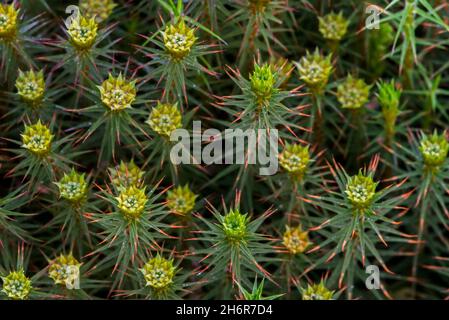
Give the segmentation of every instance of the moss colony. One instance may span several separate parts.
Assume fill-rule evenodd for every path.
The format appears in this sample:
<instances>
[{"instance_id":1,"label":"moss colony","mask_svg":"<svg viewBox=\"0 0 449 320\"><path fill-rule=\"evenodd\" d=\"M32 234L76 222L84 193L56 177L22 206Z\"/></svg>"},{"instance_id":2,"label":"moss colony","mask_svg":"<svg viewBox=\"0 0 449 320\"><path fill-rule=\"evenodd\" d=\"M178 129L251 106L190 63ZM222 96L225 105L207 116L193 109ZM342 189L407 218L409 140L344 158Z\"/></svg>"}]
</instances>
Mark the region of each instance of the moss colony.
<instances>
[{"instance_id":1,"label":"moss colony","mask_svg":"<svg viewBox=\"0 0 449 320\"><path fill-rule=\"evenodd\" d=\"M447 52L449 41L449 2L445 0L270 0L73 0L14 0L0 3L0 299L412 299L447 299L449 284L449 169L448 150L449 96ZM227 131L258 134L228 141L223 133Z\"/></svg>"}]
</instances>

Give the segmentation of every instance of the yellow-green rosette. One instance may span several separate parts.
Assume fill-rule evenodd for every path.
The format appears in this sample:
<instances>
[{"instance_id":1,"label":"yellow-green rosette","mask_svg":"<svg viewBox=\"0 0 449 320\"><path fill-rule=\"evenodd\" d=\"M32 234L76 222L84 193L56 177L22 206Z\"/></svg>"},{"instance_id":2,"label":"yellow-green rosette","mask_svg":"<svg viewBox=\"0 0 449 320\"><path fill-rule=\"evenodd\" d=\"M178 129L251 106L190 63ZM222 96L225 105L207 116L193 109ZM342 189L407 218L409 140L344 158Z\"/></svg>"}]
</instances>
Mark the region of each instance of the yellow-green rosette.
<instances>
[{"instance_id":1,"label":"yellow-green rosette","mask_svg":"<svg viewBox=\"0 0 449 320\"><path fill-rule=\"evenodd\" d=\"M151 128L162 137L166 138L170 138L172 132L177 129L182 128L182 118L181 113L178 108L176 104L172 104L158 103L157 106L153 108L147 121Z\"/></svg>"},{"instance_id":2,"label":"yellow-green rosette","mask_svg":"<svg viewBox=\"0 0 449 320\"><path fill-rule=\"evenodd\" d=\"M67 30L69 36L69 40L73 47L79 51L86 51L92 48L94 44L97 37L98 25L93 18L87 18L80 15L78 17L72 20L70 25Z\"/></svg>"},{"instance_id":3,"label":"yellow-green rosette","mask_svg":"<svg viewBox=\"0 0 449 320\"><path fill-rule=\"evenodd\" d=\"M0 41L7 41L5 42L13 41L16 37L17 32L18 28L18 18L19 10L15 8L14 4L0 4Z\"/></svg>"},{"instance_id":4,"label":"yellow-green rosette","mask_svg":"<svg viewBox=\"0 0 449 320\"><path fill-rule=\"evenodd\" d=\"M31 153L38 156L45 156L49 154L51 150L51 145L53 137L49 128L41 123L40 120L34 125L26 125L25 129L23 134L21 134L22 140L22 147L26 149Z\"/></svg>"},{"instance_id":5,"label":"yellow-green rosette","mask_svg":"<svg viewBox=\"0 0 449 320\"><path fill-rule=\"evenodd\" d=\"M163 41L166 50L173 60L178 61L183 59L189 54L197 39L195 36L195 30L188 27L183 19L181 19L175 24L169 24L162 33Z\"/></svg>"},{"instance_id":6,"label":"yellow-green rosette","mask_svg":"<svg viewBox=\"0 0 449 320\"><path fill-rule=\"evenodd\" d=\"M159 255L149 260L140 270L142 273L146 282L146 286L148 286L156 290L164 290L171 286L176 272L176 268L173 263L173 259L168 260Z\"/></svg>"},{"instance_id":7,"label":"yellow-green rosette","mask_svg":"<svg viewBox=\"0 0 449 320\"><path fill-rule=\"evenodd\" d=\"M193 193L187 185L183 186L179 186L167 192L167 205L171 212L182 216L186 216L188 214L193 210L195 206L195 202L197 195Z\"/></svg>"},{"instance_id":8,"label":"yellow-green rosette","mask_svg":"<svg viewBox=\"0 0 449 320\"><path fill-rule=\"evenodd\" d=\"M19 75L17 79L15 84L18 94L21 98L25 102L34 107L36 107L40 105L44 97L45 89L45 84L44 75L42 70L35 72L32 70L25 72L19 70Z\"/></svg>"},{"instance_id":9,"label":"yellow-green rosette","mask_svg":"<svg viewBox=\"0 0 449 320\"><path fill-rule=\"evenodd\" d=\"M17 271L13 271L9 273L6 277L1 277L3 282L2 291L9 299L16 300L24 300L28 299L32 289L32 282L25 274L23 270L19 270Z\"/></svg>"}]
</instances>

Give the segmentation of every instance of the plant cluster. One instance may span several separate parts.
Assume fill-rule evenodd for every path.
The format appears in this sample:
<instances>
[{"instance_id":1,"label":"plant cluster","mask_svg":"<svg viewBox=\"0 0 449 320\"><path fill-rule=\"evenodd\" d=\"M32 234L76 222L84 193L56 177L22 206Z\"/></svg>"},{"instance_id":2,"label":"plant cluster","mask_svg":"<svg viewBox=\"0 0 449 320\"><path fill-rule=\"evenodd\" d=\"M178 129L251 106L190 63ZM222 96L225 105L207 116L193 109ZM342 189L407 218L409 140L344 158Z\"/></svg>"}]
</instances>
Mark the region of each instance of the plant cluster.
<instances>
[{"instance_id":1,"label":"plant cluster","mask_svg":"<svg viewBox=\"0 0 449 320\"><path fill-rule=\"evenodd\" d=\"M449 65L446 58L449 41L449 1L445 0L308 0L86 0L74 1L41 0L25 1L13 0L0 3L0 299L287 299L318 300L341 299L448 299L449 281L449 109ZM279 168L273 175L261 175L261 163L251 161L254 150L235 149L236 161L227 162L229 150L219 159L212 146L227 129L277 131L273 152ZM184 164L171 159L179 129L188 134L194 149ZM380 281L375 289L367 285L369 268L374 266ZM207 166L194 147L197 141L211 159L221 160ZM66 9L70 4L79 8L68 15ZM368 5L378 14L366 14ZM200 120L202 133L194 128Z\"/></svg>"}]
</instances>

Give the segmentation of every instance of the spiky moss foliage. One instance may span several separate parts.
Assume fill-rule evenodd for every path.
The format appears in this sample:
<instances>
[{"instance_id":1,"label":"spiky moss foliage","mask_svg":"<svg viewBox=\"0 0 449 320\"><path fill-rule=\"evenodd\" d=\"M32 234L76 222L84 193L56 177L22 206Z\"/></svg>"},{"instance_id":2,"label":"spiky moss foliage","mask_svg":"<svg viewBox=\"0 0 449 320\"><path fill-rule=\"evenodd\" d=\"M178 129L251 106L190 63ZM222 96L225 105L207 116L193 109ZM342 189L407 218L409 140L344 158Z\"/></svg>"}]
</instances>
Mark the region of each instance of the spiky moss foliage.
<instances>
[{"instance_id":1,"label":"spiky moss foliage","mask_svg":"<svg viewBox=\"0 0 449 320\"><path fill-rule=\"evenodd\" d=\"M93 249L93 238L95 238L93 231L93 227L90 223L89 214L98 210L99 201L94 198L92 190L91 180L91 176L72 167L71 169L66 169L58 175L52 183L47 186L51 191L41 197L46 204L47 211L52 214L52 219L48 222L47 227L51 230L64 230L64 232L55 232L54 236L47 240L49 244L59 251L65 251L64 245L68 245L71 251L75 253L79 256L83 256Z\"/></svg>"},{"instance_id":2,"label":"spiky moss foliage","mask_svg":"<svg viewBox=\"0 0 449 320\"><path fill-rule=\"evenodd\" d=\"M88 19L95 18L96 23L100 23L107 20L112 13L114 9L117 5L113 0L80 0L79 5L80 10L83 15Z\"/></svg>"},{"instance_id":3,"label":"spiky moss foliage","mask_svg":"<svg viewBox=\"0 0 449 320\"><path fill-rule=\"evenodd\" d=\"M157 185L146 191L146 187L139 188L133 185L119 190L119 194L115 196L113 190L103 190L101 197L113 206L111 212L106 214L101 212L94 215L94 218L98 223L102 230L102 244L93 252L99 252L104 253L108 257L102 261L109 266L113 266L113 274L117 273L114 280L113 287L119 285L124 279L125 275L128 270L137 270L137 265L133 262L144 257L147 248L158 248L157 240L163 238L167 238L170 226L162 222L164 218L168 213L164 205L160 200L162 193L157 191Z\"/></svg>"},{"instance_id":4,"label":"spiky moss foliage","mask_svg":"<svg viewBox=\"0 0 449 320\"><path fill-rule=\"evenodd\" d=\"M173 260L167 260L159 256L155 256L157 257L151 259L140 269L146 281L146 285L151 287L158 291L160 290L165 291L173 282L173 278L176 271L173 265Z\"/></svg>"},{"instance_id":5,"label":"spiky moss foliage","mask_svg":"<svg viewBox=\"0 0 449 320\"><path fill-rule=\"evenodd\" d=\"M291 77L294 67L293 63L287 59L283 57L272 57L269 64L270 64L271 68L274 72L278 74L279 77L283 79L283 82L280 87L283 88L287 85Z\"/></svg>"},{"instance_id":6,"label":"spiky moss foliage","mask_svg":"<svg viewBox=\"0 0 449 320\"><path fill-rule=\"evenodd\" d=\"M317 186L323 178L322 175L323 173L317 163L321 154L315 154L315 150L311 150L310 145L303 145L300 143L293 143L283 142L284 145L280 147L278 158L279 164L279 169L276 175L269 178L266 180L278 186L276 187L272 185L273 191L280 187L283 194L282 190L285 188L289 190L292 189L295 193L301 189L304 191L307 186L313 185ZM288 211L293 210L290 207Z\"/></svg>"},{"instance_id":7,"label":"spiky moss foliage","mask_svg":"<svg viewBox=\"0 0 449 320\"><path fill-rule=\"evenodd\" d=\"M140 169L134 162L134 160L130 161L132 162L126 163L121 160L120 164L115 167L108 169L110 177L111 183L116 190L122 190L132 186L134 186L138 188L142 187L144 180L144 176L145 172Z\"/></svg>"},{"instance_id":8,"label":"spiky moss foliage","mask_svg":"<svg viewBox=\"0 0 449 320\"><path fill-rule=\"evenodd\" d=\"M38 286L42 286L43 282L43 272L33 273L29 270L31 251L29 247L22 242L17 246L4 242L2 249L0 252L0 300L24 300L47 299L51 298L51 294L39 290Z\"/></svg>"},{"instance_id":9,"label":"spiky moss foliage","mask_svg":"<svg viewBox=\"0 0 449 320\"><path fill-rule=\"evenodd\" d=\"M78 174L73 168L69 174L64 174L63 178L58 182L54 184L58 185L60 197L69 201L75 204L79 204L85 199L87 191L88 186L85 180L85 174Z\"/></svg>"},{"instance_id":10,"label":"spiky moss foliage","mask_svg":"<svg viewBox=\"0 0 449 320\"><path fill-rule=\"evenodd\" d=\"M185 288L189 285L186 282L189 276L188 274L184 273L180 265L181 261L180 259L174 257L173 252L170 255L161 253L161 251L157 251L156 254L150 256L142 261L142 267L137 270L134 276L138 284L138 289L131 290L127 290L125 294L129 296L137 296L147 299L156 300L181 299L187 292Z\"/></svg>"},{"instance_id":11,"label":"spiky moss foliage","mask_svg":"<svg viewBox=\"0 0 449 320\"><path fill-rule=\"evenodd\" d=\"M183 154L190 155L190 150L184 146L185 139L189 140L188 144L190 144L190 138L186 137L186 133L190 136L194 134L190 128L190 122L196 111L195 109L184 113L178 103L165 103L158 101L156 105L152 106L149 112L146 113L146 119L144 128L147 138L142 144L142 151L148 154L143 164L143 167L149 167L149 176L157 175L158 177L162 173L174 183L179 183L182 167L180 163L176 163L171 160L171 153L178 144L178 150L176 154L180 155L179 147L182 143ZM177 129L183 129L178 132Z\"/></svg>"},{"instance_id":12,"label":"spiky moss foliage","mask_svg":"<svg viewBox=\"0 0 449 320\"><path fill-rule=\"evenodd\" d=\"M268 137L269 129L283 126L298 130L302 127L292 120L300 112L288 108L285 100L296 96L296 90L284 91L280 88L285 79L279 74L268 64L256 64L254 66L254 71L250 73L248 81L237 71L230 69L230 75L232 79L241 91L241 93L231 96L226 96L221 99L224 100L217 105L231 116L236 118L236 121L230 121L226 123L226 126L233 129L242 130L247 134L252 132L258 134L257 130L262 129L268 129L266 137ZM234 171L238 171L238 177L235 185L245 192L245 187L256 175L257 166L247 166L243 167L234 165L221 172L216 178L217 179ZM249 150L239 150L244 159L244 163L248 163L250 158ZM261 137L256 138L256 145L259 144ZM267 150L267 147L262 145L260 148ZM247 197L253 197L249 193Z\"/></svg>"},{"instance_id":13,"label":"spiky moss foliage","mask_svg":"<svg viewBox=\"0 0 449 320\"><path fill-rule=\"evenodd\" d=\"M19 76L16 81L16 87L19 95L25 102L29 104L33 107L39 107L41 103L44 96L45 90L45 84L44 77L42 69L37 73L32 70L24 73L19 69Z\"/></svg>"},{"instance_id":14,"label":"spiky moss foliage","mask_svg":"<svg viewBox=\"0 0 449 320\"><path fill-rule=\"evenodd\" d=\"M322 17L319 17L319 30L322 35L325 39L335 41L339 41L346 35L349 23L349 21L343 16L343 12L336 13L332 12L332 13L326 15Z\"/></svg>"},{"instance_id":15,"label":"spiky moss foliage","mask_svg":"<svg viewBox=\"0 0 449 320\"><path fill-rule=\"evenodd\" d=\"M148 260L140 270L143 276L145 283L145 288L141 292L148 291L147 296L148 298L157 299L179 299L182 288L182 283L185 277L178 274L180 270L174 262L174 258L166 259L158 254L156 256Z\"/></svg>"},{"instance_id":16,"label":"spiky moss foliage","mask_svg":"<svg viewBox=\"0 0 449 320\"><path fill-rule=\"evenodd\" d=\"M195 206L195 201L198 196L191 191L188 185L183 186L179 186L167 192L167 205L171 212L179 215L186 216L194 210Z\"/></svg>"},{"instance_id":17,"label":"spiky moss foliage","mask_svg":"<svg viewBox=\"0 0 449 320\"><path fill-rule=\"evenodd\" d=\"M266 106L271 99L272 95L278 90L274 87L277 81L277 75L273 72L272 67L268 64L261 65L263 66L255 65L254 72L250 75L251 91L255 96L257 103L261 106Z\"/></svg>"},{"instance_id":18,"label":"spiky moss foliage","mask_svg":"<svg viewBox=\"0 0 449 320\"><path fill-rule=\"evenodd\" d=\"M347 182L345 193L348 199L352 203L354 210L354 214L364 214L366 209L370 206L376 194L376 188L378 183L374 183L372 175L367 176L363 173L359 171L358 175L349 178Z\"/></svg>"},{"instance_id":19,"label":"spiky moss foliage","mask_svg":"<svg viewBox=\"0 0 449 320\"><path fill-rule=\"evenodd\" d=\"M207 272L207 277L208 281L221 283L225 286L233 285L228 281L235 281L241 285L248 286L252 283L248 282L251 274L255 273L263 277L270 277L270 274L262 267L261 263L270 259L266 256L274 249L269 243L269 237L258 232L259 228L272 212L268 211L256 218L251 220L248 214L242 214L237 207L230 209L223 214L213 207L208 208L214 216L215 221L210 221L201 216L196 216L201 220L203 227L199 232L201 236L199 240L205 244L206 248L200 251L205 257L202 272ZM224 289L223 295L227 296L228 293Z\"/></svg>"},{"instance_id":20,"label":"spiky moss foliage","mask_svg":"<svg viewBox=\"0 0 449 320\"><path fill-rule=\"evenodd\" d=\"M13 4L9 5L5 4L0 4L0 39L7 42L11 41L15 39L18 27L18 18L19 10L17 10Z\"/></svg>"},{"instance_id":21,"label":"spiky moss foliage","mask_svg":"<svg viewBox=\"0 0 449 320\"><path fill-rule=\"evenodd\" d=\"M317 284L311 284L313 285L308 284L307 286L308 287L301 290L302 296L302 300L332 300L334 295L334 292L326 288L324 282L321 282Z\"/></svg>"},{"instance_id":22,"label":"spiky moss foliage","mask_svg":"<svg viewBox=\"0 0 449 320\"><path fill-rule=\"evenodd\" d=\"M301 130L301 126L290 120L299 115L298 111L289 109L286 104L286 100L295 96L296 91L284 91L280 88L285 79L278 74L269 64L254 64L254 70L249 76L249 80L246 79L237 71L230 69L230 75L232 79L241 91L241 93L231 96L225 96L219 104L229 116L236 117L236 121L230 121L225 124L232 129L250 130L267 129L283 126ZM244 172L240 172L239 176L249 176L252 174L249 169ZM243 150L245 161L248 161L248 152ZM236 169L231 166L230 170Z\"/></svg>"},{"instance_id":23,"label":"spiky moss foliage","mask_svg":"<svg viewBox=\"0 0 449 320\"><path fill-rule=\"evenodd\" d=\"M24 240L30 238L30 233L21 226L25 224L21 220L28 215L16 211L29 201L28 200L24 192L24 187L15 190L0 199L0 241L6 241L6 239L11 237L15 239Z\"/></svg>"},{"instance_id":24,"label":"spiky moss foliage","mask_svg":"<svg viewBox=\"0 0 449 320\"><path fill-rule=\"evenodd\" d=\"M109 74L109 78L102 83L102 85L98 87L101 96L101 100L106 107L113 111L121 111L127 108L131 108L131 106L135 100L136 94L135 81L128 82L124 79L121 73L116 78Z\"/></svg>"},{"instance_id":25,"label":"spiky moss foliage","mask_svg":"<svg viewBox=\"0 0 449 320\"><path fill-rule=\"evenodd\" d=\"M30 123L34 123L38 121L49 123L53 115L56 110L62 114L68 113L57 101L64 93L64 89L58 87L58 83L53 82L51 75L44 70L36 67L27 67L17 69L17 76L12 77L15 89L11 89L3 95L0 96L0 101L8 106L3 117L4 120L1 125L2 130L16 130L18 121Z\"/></svg>"},{"instance_id":26,"label":"spiky moss foliage","mask_svg":"<svg viewBox=\"0 0 449 320\"><path fill-rule=\"evenodd\" d=\"M113 68L113 45L118 41L106 41L113 31L112 26L107 26L103 27L98 25L94 18L88 18L80 14L68 20L64 26L65 31L65 35L52 42L49 48L52 54L43 58L50 63L55 63L55 68L59 71L55 81L65 83L70 79L73 83L85 85L93 80L97 82L104 80ZM80 96L71 101L77 103Z\"/></svg>"},{"instance_id":27,"label":"spiky moss foliage","mask_svg":"<svg viewBox=\"0 0 449 320\"><path fill-rule=\"evenodd\" d=\"M295 63L298 69L300 79L306 83L310 91L315 95L321 95L324 89L328 82L330 76L333 70L332 61L332 55L324 56L319 52L317 47L313 53L306 52L308 53L305 56L301 58L299 62Z\"/></svg>"},{"instance_id":28,"label":"spiky moss foliage","mask_svg":"<svg viewBox=\"0 0 449 320\"><path fill-rule=\"evenodd\" d=\"M81 263L74 258L72 254L64 255L62 254L59 256L50 263L48 272L49 276L54 282L56 284L63 285L69 288L74 288L78 285L79 287L80 273L80 269Z\"/></svg>"},{"instance_id":29,"label":"spiky moss foliage","mask_svg":"<svg viewBox=\"0 0 449 320\"><path fill-rule=\"evenodd\" d=\"M322 36L327 42L329 48L331 52L336 53L338 49L340 42L346 34L349 26L350 21L345 18L342 11L337 14L332 12L322 17L318 17L319 23L319 30Z\"/></svg>"},{"instance_id":30,"label":"spiky moss foliage","mask_svg":"<svg viewBox=\"0 0 449 320\"><path fill-rule=\"evenodd\" d=\"M131 187L126 188L121 191L119 195L116 199L118 202L117 206L126 219L132 220L139 219L141 215L145 208L145 206L148 200L145 194L145 187L141 189L134 186L129 186Z\"/></svg>"},{"instance_id":31,"label":"spiky moss foliage","mask_svg":"<svg viewBox=\"0 0 449 320\"><path fill-rule=\"evenodd\" d=\"M59 172L67 169L73 158L82 153L78 151L69 151L71 147L71 141L73 137L69 135L54 142L54 135L50 128L54 125L47 126L39 121L34 124L26 125L21 136L21 141L11 141L21 147L17 149L8 149L8 151L16 155L20 160L17 164L12 167L8 175L12 177L22 176L28 179L27 186L32 192L36 192L39 188L39 184L45 184L54 180L55 175Z\"/></svg>"},{"instance_id":32,"label":"spiky moss foliage","mask_svg":"<svg viewBox=\"0 0 449 320\"><path fill-rule=\"evenodd\" d=\"M364 277L359 265L371 264L375 262L381 265L386 272L391 272L386 265L379 251L376 247L376 243L380 243L387 247L387 242L402 242L404 236L412 238L414 236L403 234L394 227L397 223L392 217L395 212L399 213L401 209L400 205L405 197L398 192L400 186L404 181L389 185L385 189L377 190L377 183L373 178L379 159L374 157L368 168L360 171L357 175L349 176L340 164L335 163L330 169L336 183L335 189L328 190L327 194L316 199L314 203L332 214L329 219L311 230L318 231L329 228L334 234L328 235L326 240L312 248L311 252L330 246L332 248L318 261L333 261L333 265L336 271L329 280L331 284L338 280L339 288L345 280L349 287L358 277ZM350 288L347 295L352 296Z\"/></svg>"},{"instance_id":33,"label":"spiky moss foliage","mask_svg":"<svg viewBox=\"0 0 449 320\"><path fill-rule=\"evenodd\" d=\"M186 21L192 22L192 19L188 17L181 17L179 13L172 22L167 22L163 29L160 30L160 37L151 37L145 43L151 42L155 46L151 47L142 47L141 50L145 53L155 58L147 65L154 67L154 76L164 80L165 95L174 99L180 103L184 102L186 97L187 88L198 88L194 81L187 78L188 74L202 73L214 75L214 73L201 64L199 60L203 60L205 56L212 53L213 45L200 44L196 35L195 28L191 28Z\"/></svg>"},{"instance_id":34,"label":"spiky moss foliage","mask_svg":"<svg viewBox=\"0 0 449 320\"><path fill-rule=\"evenodd\" d=\"M266 7L270 4L271 0L248 0L249 4L250 4L250 8L255 11L261 12L265 11Z\"/></svg>"},{"instance_id":35,"label":"spiky moss foliage","mask_svg":"<svg viewBox=\"0 0 449 320\"><path fill-rule=\"evenodd\" d=\"M298 144L291 145L287 144L282 152L279 157L280 164L283 169L296 180L302 180L310 162L309 147L307 146L304 147Z\"/></svg>"},{"instance_id":36,"label":"spiky moss foliage","mask_svg":"<svg viewBox=\"0 0 449 320\"><path fill-rule=\"evenodd\" d=\"M81 16L76 17L78 18L73 19L70 25L67 30L70 38L70 42L76 50L80 52L87 51L91 49L96 40L97 36L98 25L93 18L88 19L88 18Z\"/></svg>"},{"instance_id":37,"label":"spiky moss foliage","mask_svg":"<svg viewBox=\"0 0 449 320\"><path fill-rule=\"evenodd\" d=\"M22 147L28 150L32 154L38 157L44 157L48 155L51 149L51 144L54 136L51 133L50 129L38 121L35 125L25 126L25 130L22 135Z\"/></svg>"},{"instance_id":38,"label":"spiky moss foliage","mask_svg":"<svg viewBox=\"0 0 449 320\"><path fill-rule=\"evenodd\" d=\"M287 1L281 0L254 0L246 0L244 1L238 1L232 4L235 8L233 17L238 21L243 21L246 27L228 36L237 39L230 44L230 46L235 46L238 51L238 55L239 59L238 64L240 69L248 70L248 62L251 62L257 55L258 50L270 53L274 42L284 49L286 47L282 44L276 36L276 31L280 32L284 31L281 27L281 18L288 19L288 13L291 9Z\"/></svg>"},{"instance_id":39,"label":"spiky moss foliage","mask_svg":"<svg viewBox=\"0 0 449 320\"><path fill-rule=\"evenodd\" d=\"M354 77L350 73L341 85L340 83L337 89L337 98L340 103L342 108L347 109L360 109L368 102L370 90L370 86L366 84L364 80Z\"/></svg>"},{"instance_id":40,"label":"spiky moss foliage","mask_svg":"<svg viewBox=\"0 0 449 320\"><path fill-rule=\"evenodd\" d=\"M319 8L313 1L187 1L133 1L133 6L119 5L118 1L80 1L81 15L69 31L65 24L64 3L56 0L15 1L0 16L1 85L0 100L0 176L0 271L1 277L22 270L33 286L28 298L43 298L36 293L67 299L118 298L262 298L282 295L282 299L301 299L304 290L323 279L333 298L441 298L447 296L448 165L444 130L449 119L447 110L445 34L448 29L441 1L394 1L381 16L380 29L364 28L367 18L364 1L332 1ZM279 129L279 155L290 145L308 146L309 159L306 166L285 153L275 176L260 176L258 164L173 165L168 157L174 144L168 137L174 128L189 128L192 121L203 120L202 129ZM65 285L55 284L44 267L54 258L71 252L81 264L81 289L69 290ZM168 294L160 295L147 284L141 270L157 254L177 267ZM382 290L365 290L365 265L382 262L396 274L381 271ZM257 227L256 234L264 236L247 239L234 257L243 232L271 206L277 211ZM39 122L49 129L52 139L23 143L20 135ZM32 248L29 263L16 264L17 241L25 240ZM238 213L225 218L234 192L242 193ZM168 118L154 113L154 126L148 120L159 103L172 106ZM204 197L223 215L223 223L204 210ZM360 171L375 154L380 153L378 170ZM147 190L162 179L155 202ZM347 73L364 82L363 86L354 82L345 86ZM336 165L326 166L335 157L347 173L342 175ZM240 264L240 281L231 268ZM297 62L297 76L292 77L292 62ZM148 199L142 212L137 200ZM326 296L314 288L311 297ZM379 0L374 3L385 9L387 1ZM223 271L209 273L215 264ZM197 214L216 227L212 230ZM0 298L9 298L0 290Z\"/></svg>"},{"instance_id":41,"label":"spiky moss foliage","mask_svg":"<svg viewBox=\"0 0 449 320\"><path fill-rule=\"evenodd\" d=\"M412 275L418 278L420 270L419 264L424 262L430 265L435 265L434 259L430 259L423 254L423 247L432 251L434 256L439 256L444 257L444 253L441 252L441 245L445 246L446 240L443 234L449 228L446 209L447 203L445 199L449 182L447 173L449 172L448 150L449 150L446 131L438 133L436 130L432 135L427 135L423 133L414 134L410 134L409 139L409 145L400 145L399 148L398 158L405 162L406 169L402 171L398 178L408 178L406 185L410 190L405 205L410 207L417 208L414 214L407 217L406 222L408 226L407 231L417 234L417 243L412 261ZM421 243L427 233L428 242ZM412 293L416 294L417 286L414 284Z\"/></svg>"},{"instance_id":42,"label":"spiky moss foliage","mask_svg":"<svg viewBox=\"0 0 449 320\"><path fill-rule=\"evenodd\" d=\"M283 295L279 295L267 296L268 297L263 296L264 286L264 280L263 278L259 285L258 283L257 276L252 287L251 291L246 290L246 289L239 285L242 297L242 300L253 300L257 301L264 300L274 300L279 298Z\"/></svg>"},{"instance_id":43,"label":"spiky moss foliage","mask_svg":"<svg viewBox=\"0 0 449 320\"><path fill-rule=\"evenodd\" d=\"M303 253L311 243L309 241L308 232L302 231L301 227L299 226L292 228L290 226L286 226L286 230L283 235L283 244L288 250L292 254Z\"/></svg>"},{"instance_id":44,"label":"spiky moss foliage","mask_svg":"<svg viewBox=\"0 0 449 320\"><path fill-rule=\"evenodd\" d=\"M425 166L429 171L439 170L441 166L445 163L448 154L449 148L449 144L444 133L440 135L436 132L434 132L433 135L429 136L424 135L420 142L420 146L419 149L421 153Z\"/></svg>"},{"instance_id":45,"label":"spiky moss foliage","mask_svg":"<svg viewBox=\"0 0 449 320\"><path fill-rule=\"evenodd\" d=\"M400 101L402 90L398 89L394 81L393 80L389 82L378 82L378 93L377 95L379 104L380 104L385 125L385 135L387 140L387 144L390 146L395 134L396 122L400 112Z\"/></svg>"},{"instance_id":46,"label":"spiky moss foliage","mask_svg":"<svg viewBox=\"0 0 449 320\"><path fill-rule=\"evenodd\" d=\"M379 24L379 28L374 28L367 31L366 36L365 43L367 43L367 47L366 52L367 57L366 62L368 70L372 73L371 79L377 79L385 70L387 66L383 63L377 63L383 60L386 55L388 55L390 46L394 43L394 29L389 22L384 22Z\"/></svg>"},{"instance_id":47,"label":"spiky moss foliage","mask_svg":"<svg viewBox=\"0 0 449 320\"><path fill-rule=\"evenodd\" d=\"M194 29L189 28L186 24L184 20L181 19L175 24L168 25L164 31L162 32L165 49L174 61L178 61L184 59L190 52L197 39L194 34Z\"/></svg>"},{"instance_id":48,"label":"spiky moss foliage","mask_svg":"<svg viewBox=\"0 0 449 320\"><path fill-rule=\"evenodd\" d=\"M164 104L158 103L158 105L153 108L147 121L152 130L154 130L157 134L166 139L169 139L173 131L182 127L182 117L180 112L176 104Z\"/></svg>"},{"instance_id":49,"label":"spiky moss foliage","mask_svg":"<svg viewBox=\"0 0 449 320\"><path fill-rule=\"evenodd\" d=\"M2 293L6 294L9 299L16 300L25 300L29 298L30 293L32 289L32 284L30 279L26 277L23 270L13 271L9 273L6 277L2 277L3 282L2 289Z\"/></svg>"},{"instance_id":50,"label":"spiky moss foliage","mask_svg":"<svg viewBox=\"0 0 449 320\"><path fill-rule=\"evenodd\" d=\"M192 142L191 138L197 139L201 139L201 133L192 129L192 118L198 113L196 108L189 111L182 111L182 107L177 103L164 103L159 101L146 113L144 129L146 134L146 138L142 143L142 152L146 154L142 167L148 168L148 176L166 177L174 184L181 184L181 177L185 169L189 171L193 168L189 165L185 166L177 160L173 161L172 155L180 156L184 159L188 158L191 163L197 163L199 158L191 153L190 147ZM205 171L193 169L196 173L197 177L207 180Z\"/></svg>"},{"instance_id":51,"label":"spiky moss foliage","mask_svg":"<svg viewBox=\"0 0 449 320\"><path fill-rule=\"evenodd\" d=\"M1 62L0 67L2 71L0 79L2 82L6 82L10 85L14 82L17 72L20 68L30 68L35 67L35 63L31 57L35 52L43 47L37 41L36 35L40 32L45 25L45 21L41 17L27 18L23 18L23 11L19 6L19 2L13 2L12 4L0 4L0 49L2 61L8 61L8 63Z\"/></svg>"},{"instance_id":52,"label":"spiky moss foliage","mask_svg":"<svg viewBox=\"0 0 449 320\"><path fill-rule=\"evenodd\" d=\"M136 80L127 80L120 72L117 77L110 74L107 79L102 82L101 86L96 86L96 90L92 88L88 90L90 100L95 104L77 111L75 111L92 118L93 124L84 132L83 140L98 138L102 140L98 159L99 163L116 157L121 149L117 147L123 144L141 144L137 136L142 135L146 135L141 125L136 118L142 116L146 113L138 108L132 107L142 105L145 101L136 97L137 93ZM90 87L94 87L93 82Z\"/></svg>"}]
</instances>

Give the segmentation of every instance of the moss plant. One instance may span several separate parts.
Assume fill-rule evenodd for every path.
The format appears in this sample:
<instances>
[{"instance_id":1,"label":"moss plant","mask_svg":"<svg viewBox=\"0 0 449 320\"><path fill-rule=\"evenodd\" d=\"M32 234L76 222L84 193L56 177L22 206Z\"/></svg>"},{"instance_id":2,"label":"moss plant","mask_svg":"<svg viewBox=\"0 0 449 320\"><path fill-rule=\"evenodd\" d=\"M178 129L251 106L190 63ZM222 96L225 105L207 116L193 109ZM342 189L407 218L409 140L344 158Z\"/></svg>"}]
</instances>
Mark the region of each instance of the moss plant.
<instances>
[{"instance_id":1,"label":"moss plant","mask_svg":"<svg viewBox=\"0 0 449 320\"><path fill-rule=\"evenodd\" d=\"M11 1L0 3L0 299L193 299L292 300L449 299L449 133L447 39L449 28L447 16L449 0L307 0L79 0L70 2L55 0ZM380 282L371 290L369 281L379 269Z\"/></svg>"}]
</instances>

